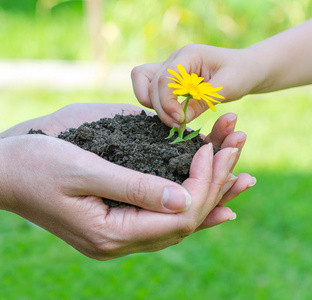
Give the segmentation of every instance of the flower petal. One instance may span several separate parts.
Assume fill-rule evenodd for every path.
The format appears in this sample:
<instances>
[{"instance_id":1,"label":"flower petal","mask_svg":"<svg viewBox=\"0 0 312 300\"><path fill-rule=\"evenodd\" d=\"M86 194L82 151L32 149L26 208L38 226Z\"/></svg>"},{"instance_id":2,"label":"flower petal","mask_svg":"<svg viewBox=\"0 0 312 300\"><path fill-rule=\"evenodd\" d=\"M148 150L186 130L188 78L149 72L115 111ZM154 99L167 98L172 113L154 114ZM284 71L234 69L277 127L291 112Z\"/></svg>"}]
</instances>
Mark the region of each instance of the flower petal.
<instances>
[{"instance_id":1,"label":"flower petal","mask_svg":"<svg viewBox=\"0 0 312 300\"><path fill-rule=\"evenodd\" d=\"M179 74L174 71L170 69L167 69L168 72L175 77L180 81L183 82L184 80Z\"/></svg>"},{"instance_id":2,"label":"flower petal","mask_svg":"<svg viewBox=\"0 0 312 300\"><path fill-rule=\"evenodd\" d=\"M224 88L222 86L218 86L220 87L213 88L215 92L222 90Z\"/></svg>"},{"instance_id":3,"label":"flower petal","mask_svg":"<svg viewBox=\"0 0 312 300\"><path fill-rule=\"evenodd\" d=\"M224 97L216 93L207 91L203 91L201 90L200 92L205 95L217 98L224 99L225 99Z\"/></svg>"},{"instance_id":4,"label":"flower petal","mask_svg":"<svg viewBox=\"0 0 312 300\"><path fill-rule=\"evenodd\" d=\"M182 84L178 79L170 77L165 77L172 80L173 80L178 83L181 84Z\"/></svg>"},{"instance_id":5,"label":"flower petal","mask_svg":"<svg viewBox=\"0 0 312 300\"><path fill-rule=\"evenodd\" d=\"M203 100L217 103L221 103L221 102L210 97L206 95L201 95L201 97Z\"/></svg>"},{"instance_id":6,"label":"flower petal","mask_svg":"<svg viewBox=\"0 0 312 300\"><path fill-rule=\"evenodd\" d=\"M192 95L193 98L191 99L200 100L202 99L201 95Z\"/></svg>"},{"instance_id":7,"label":"flower petal","mask_svg":"<svg viewBox=\"0 0 312 300\"><path fill-rule=\"evenodd\" d=\"M224 97L218 94L217 91L221 90L224 87L213 88L211 84L209 83L203 82L205 83L201 83L198 87L200 89L201 93L214 97L224 99Z\"/></svg>"},{"instance_id":8,"label":"flower petal","mask_svg":"<svg viewBox=\"0 0 312 300\"><path fill-rule=\"evenodd\" d=\"M169 88L180 89L184 87L180 84L178 83L168 83L168 86Z\"/></svg>"},{"instance_id":9,"label":"flower petal","mask_svg":"<svg viewBox=\"0 0 312 300\"><path fill-rule=\"evenodd\" d=\"M208 91L213 90L213 88L211 84L207 82L203 82L201 83L197 86L201 89L207 89L210 90Z\"/></svg>"},{"instance_id":10,"label":"flower petal","mask_svg":"<svg viewBox=\"0 0 312 300\"><path fill-rule=\"evenodd\" d=\"M191 81L194 85L198 86L204 79L203 77L199 77L197 74L193 73L191 75Z\"/></svg>"},{"instance_id":11,"label":"flower petal","mask_svg":"<svg viewBox=\"0 0 312 300\"><path fill-rule=\"evenodd\" d=\"M187 73L185 69L182 65L178 64L177 67L183 79L187 82L191 82L191 76Z\"/></svg>"},{"instance_id":12,"label":"flower petal","mask_svg":"<svg viewBox=\"0 0 312 300\"><path fill-rule=\"evenodd\" d=\"M175 89L173 92L173 94L178 95L185 95L189 93L188 89L184 88L180 88L182 89Z\"/></svg>"},{"instance_id":13,"label":"flower petal","mask_svg":"<svg viewBox=\"0 0 312 300\"><path fill-rule=\"evenodd\" d=\"M216 108L214 106L208 99L202 98L207 104L211 110L215 112L216 110Z\"/></svg>"},{"instance_id":14,"label":"flower petal","mask_svg":"<svg viewBox=\"0 0 312 300\"><path fill-rule=\"evenodd\" d=\"M223 96L216 93L208 93L210 94L208 95L216 98L225 99L225 97L223 97Z\"/></svg>"},{"instance_id":15,"label":"flower petal","mask_svg":"<svg viewBox=\"0 0 312 300\"><path fill-rule=\"evenodd\" d=\"M174 77L166 77L171 80L175 81L168 83L168 87L174 89L172 93L176 95L184 95L182 96L190 95L193 99L197 100L201 100L205 101L211 110L216 111L214 103L221 103L220 101L213 99L216 98L224 99L225 98L217 93L224 87L220 86L215 88L208 82L203 82L204 78L197 75L196 73L188 74L185 69L182 65L178 64L177 67L180 74L170 69L167 71Z\"/></svg>"}]
</instances>

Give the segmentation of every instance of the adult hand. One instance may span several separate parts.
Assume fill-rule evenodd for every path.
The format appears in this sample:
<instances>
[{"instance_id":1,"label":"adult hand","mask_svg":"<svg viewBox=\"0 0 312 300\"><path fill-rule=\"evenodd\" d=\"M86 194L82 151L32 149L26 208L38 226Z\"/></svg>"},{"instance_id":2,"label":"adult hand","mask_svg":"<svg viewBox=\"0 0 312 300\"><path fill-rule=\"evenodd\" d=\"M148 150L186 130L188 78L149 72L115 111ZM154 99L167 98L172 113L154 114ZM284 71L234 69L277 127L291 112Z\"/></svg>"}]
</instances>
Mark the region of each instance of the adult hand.
<instances>
[{"instance_id":1,"label":"adult hand","mask_svg":"<svg viewBox=\"0 0 312 300\"><path fill-rule=\"evenodd\" d=\"M177 64L181 64L185 68L188 73L195 73L199 76L204 77L204 81L211 83L213 87L224 86L218 93L225 97L224 102L238 99L249 93L253 92L264 77L264 72L253 56L253 52L249 49L243 49L239 50L233 49L220 48L204 45L188 45L173 52L165 62L147 64L133 68L132 75L133 88L136 96L140 103L146 107L155 109L161 120L171 128L183 122L185 117L183 112L184 102L180 104L177 100L177 96L172 93L173 90L166 85L173 80L166 78L170 75L167 70L168 68L179 73L177 69ZM187 108L186 115L186 121L189 122L208 109L208 105L203 101L191 99Z\"/></svg>"},{"instance_id":2,"label":"adult hand","mask_svg":"<svg viewBox=\"0 0 312 300\"><path fill-rule=\"evenodd\" d=\"M184 237L196 230L207 228L230 219L234 216L229 208L221 207L214 208L225 196L227 200L246 189L254 181L248 174L244 177L239 177L236 181L230 178L230 172L239 154L228 147L221 151L212 159L211 148L207 154L207 145L200 149L193 161L190 178L181 186L165 179L133 171L108 162L94 154L83 150L67 142L46 136L36 135L24 135L1 140L0 146L2 155L0 173L4 183L1 187L1 208L17 213L58 236L87 256L99 259L108 259L136 252L157 250L178 242ZM227 146L240 143L237 134L232 133L235 121L226 116L218 122L208 138ZM177 199L190 206L187 213L171 214L162 205L162 195L171 200ZM139 212L130 207L115 208L108 214L108 208L102 201L102 197L116 200L143 207ZM172 198L167 196L170 191L178 189L181 194ZM170 201L166 203L172 208ZM227 161L232 167L226 166ZM160 224L157 229L154 224Z\"/></svg>"},{"instance_id":3,"label":"adult hand","mask_svg":"<svg viewBox=\"0 0 312 300\"><path fill-rule=\"evenodd\" d=\"M208 226L206 219L211 210L216 206L221 196L221 190L226 182L237 153L230 148L222 149L214 160L211 144L203 146L197 153L192 165L190 178L183 183L183 187L192 198L188 211L170 215L167 210L161 208L161 197L165 187L174 188L174 184L162 178L129 170L106 161L94 154L83 150L67 142L50 137L39 135L22 136L2 139L0 144L1 154L1 208L11 211L31 221L59 237L87 256L102 260L109 259L137 252L155 251L177 243L200 227L204 228ZM150 199L154 200L154 209L159 208L163 213L144 209L138 210L133 207L113 208L108 214L108 208L102 201L102 197L126 201L132 204L147 207L151 206ZM115 186L118 181L118 191L114 190ZM176 197L183 198L183 193Z\"/></svg>"},{"instance_id":4,"label":"adult hand","mask_svg":"<svg viewBox=\"0 0 312 300\"><path fill-rule=\"evenodd\" d=\"M57 111L45 116L23 122L9 129L0 135L3 137L13 136L27 133L31 128L35 130L41 129L42 131L51 136L56 136L61 132L67 130L68 128L80 126L82 123L96 121L103 117L112 117L116 114L139 114L142 109L137 106L126 104L90 103L76 103L64 107ZM240 153L246 140L246 135L242 132L234 132L235 127L237 120L237 116L231 112L220 117L216 122L211 132L205 139L206 143L212 142L215 147L222 148L231 147L238 148ZM220 203L221 204L228 202L236 197L241 193L252 185L255 179L248 174L239 174L237 181L233 176L227 185L229 190ZM209 217L213 216L215 221L211 220L211 226L219 224L232 218L233 214L229 208L217 208L218 214L216 219L216 214L211 214ZM152 196L146 205L146 209L160 210L154 204L155 202ZM126 196L121 202L127 202ZM117 190L120 182L116 182ZM229 186L230 183L234 186ZM133 195L136 192L132 191Z\"/></svg>"},{"instance_id":5,"label":"adult hand","mask_svg":"<svg viewBox=\"0 0 312 300\"><path fill-rule=\"evenodd\" d=\"M125 104L97 103L74 103L66 106L50 114L23 122L12 127L0 134L0 137L6 137L27 134L31 128L32 129L36 130L40 129L49 136L56 136L61 132L71 128L75 128L86 122L98 121L101 118L108 117L112 117L117 114L139 114L142 110L142 108L133 105Z\"/></svg>"}]
</instances>

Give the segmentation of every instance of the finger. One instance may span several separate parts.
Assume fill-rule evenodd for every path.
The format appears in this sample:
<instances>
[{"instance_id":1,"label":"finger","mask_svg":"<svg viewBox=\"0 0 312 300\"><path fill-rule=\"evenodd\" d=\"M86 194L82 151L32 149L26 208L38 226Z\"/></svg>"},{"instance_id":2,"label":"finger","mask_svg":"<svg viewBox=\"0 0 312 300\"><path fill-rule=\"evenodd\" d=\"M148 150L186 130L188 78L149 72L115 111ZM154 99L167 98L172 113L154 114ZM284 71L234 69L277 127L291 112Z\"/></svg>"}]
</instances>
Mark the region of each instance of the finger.
<instances>
[{"instance_id":1,"label":"finger","mask_svg":"<svg viewBox=\"0 0 312 300\"><path fill-rule=\"evenodd\" d=\"M196 224L196 229L201 223L215 205L213 201L208 202L207 199L208 192L210 191L210 187L212 179L213 153L213 148L211 143L201 147L196 153L192 161L190 169L190 175L188 179L183 182L182 186L188 191L192 198L192 204L188 211L185 213L186 217L194 220Z\"/></svg>"},{"instance_id":2,"label":"finger","mask_svg":"<svg viewBox=\"0 0 312 300\"><path fill-rule=\"evenodd\" d=\"M256 178L251 176L251 175L246 173L242 173L236 175L238 178L233 185L223 196L219 203L219 205L224 205L235 198L243 192L250 188L256 184Z\"/></svg>"},{"instance_id":3,"label":"finger","mask_svg":"<svg viewBox=\"0 0 312 300\"><path fill-rule=\"evenodd\" d=\"M84 159L80 159L80 170L83 175L79 190L79 195L92 195L129 204L153 211L170 213L175 212L179 212L187 210L191 203L191 197L184 187L176 183L158 176L150 175L135 171L129 169L109 162L92 153L87 153Z\"/></svg>"},{"instance_id":4,"label":"finger","mask_svg":"<svg viewBox=\"0 0 312 300\"><path fill-rule=\"evenodd\" d=\"M195 119L209 108L206 102L205 101L199 100L191 99L188 105L186 112L186 122L188 123Z\"/></svg>"},{"instance_id":5,"label":"finger","mask_svg":"<svg viewBox=\"0 0 312 300\"><path fill-rule=\"evenodd\" d=\"M192 204L188 211L184 213L188 218L192 218L197 224L196 228L200 225L210 212L218 203L222 197L221 192L222 188L226 182L229 174L229 168L231 168L233 162L236 158L238 149L234 148L227 148L220 151L212 158L209 156L211 155L209 147L212 144L207 144L199 149L193 159L190 170L190 177L183 184L190 194L192 198Z\"/></svg>"},{"instance_id":6,"label":"finger","mask_svg":"<svg viewBox=\"0 0 312 300\"><path fill-rule=\"evenodd\" d=\"M168 71L168 68L178 73L177 64L173 65L165 64L163 68L161 73L159 73L157 79L158 79L157 83L159 100L158 100L161 107L164 112L173 118L175 122L181 124L185 119L185 115L183 110L184 104L181 105L177 100L177 95L173 94L174 89L167 86L175 81L169 78L173 77Z\"/></svg>"},{"instance_id":7,"label":"finger","mask_svg":"<svg viewBox=\"0 0 312 300\"><path fill-rule=\"evenodd\" d=\"M216 206L209 214L199 227L198 227L196 231L197 231L215 226L223 223L227 221L236 219L236 213L235 213L228 207L220 206Z\"/></svg>"},{"instance_id":8,"label":"finger","mask_svg":"<svg viewBox=\"0 0 312 300\"><path fill-rule=\"evenodd\" d=\"M105 224L109 224L109 236L113 237L109 243L102 243L103 249L99 249L98 259L106 259L119 257L127 254L141 252L150 252L157 251L178 243L183 240L183 238L190 234L188 228L189 221L180 214L168 214L158 213L142 209L138 211L135 208L125 207L121 209L110 210L112 211L105 216ZM104 236L104 241L108 239Z\"/></svg>"},{"instance_id":9,"label":"finger","mask_svg":"<svg viewBox=\"0 0 312 300\"><path fill-rule=\"evenodd\" d=\"M239 178L231 173L229 173L227 179L225 183L222 187L221 190L221 194L220 199L231 187L232 189L232 187L237 180Z\"/></svg>"},{"instance_id":10,"label":"finger","mask_svg":"<svg viewBox=\"0 0 312 300\"><path fill-rule=\"evenodd\" d=\"M230 147L237 148L239 149L239 153L241 152L246 141L247 136L244 132L240 131L238 131L230 134L226 137L221 145L221 148L225 148Z\"/></svg>"},{"instance_id":11,"label":"finger","mask_svg":"<svg viewBox=\"0 0 312 300\"><path fill-rule=\"evenodd\" d=\"M131 253L140 252L147 252L160 250L172 245L176 244L183 240L188 234L189 222L187 218L183 218L181 214L170 215L151 212L152 211L141 210L137 212L133 209L126 209L110 211L112 212L106 216L105 222L109 224L114 221L111 234L115 236L122 236L119 239L117 238L111 242L109 248L111 252L113 247L113 257L116 257ZM209 214L196 230L197 231L206 228L218 225L229 220L233 220L236 215L227 207L220 207L218 206ZM131 241L130 245L122 239L125 235L127 237L126 241ZM101 251L106 253L108 251Z\"/></svg>"},{"instance_id":12,"label":"finger","mask_svg":"<svg viewBox=\"0 0 312 300\"><path fill-rule=\"evenodd\" d=\"M156 73L156 70L159 68L160 64L158 63L149 63L151 64L147 64L140 66L138 66L133 69L131 73L131 76L133 88L135 95L140 103L145 106L153 109L153 105L148 92L149 88L149 86L154 77Z\"/></svg>"},{"instance_id":13,"label":"finger","mask_svg":"<svg viewBox=\"0 0 312 300\"><path fill-rule=\"evenodd\" d=\"M163 123L170 127L178 127L180 123L182 123L184 119L184 115L182 106L177 100L177 96L172 93L172 91L166 96L165 101L161 101L159 94L161 91L161 89L169 89L163 81L168 80L163 77L167 75L156 75L149 86L149 96L152 102L153 107L156 111L159 117Z\"/></svg>"},{"instance_id":14,"label":"finger","mask_svg":"<svg viewBox=\"0 0 312 300\"><path fill-rule=\"evenodd\" d=\"M247 136L246 135L244 132L238 131L239 132L234 132L227 136L221 146L221 148L231 147L239 149L238 150L238 154L233 164L232 169L230 169L230 172L232 172L236 165L237 161L238 161L241 154L241 152L246 141Z\"/></svg>"},{"instance_id":15,"label":"finger","mask_svg":"<svg viewBox=\"0 0 312 300\"><path fill-rule=\"evenodd\" d=\"M234 176L234 178L230 175L230 171L233 167L233 163L236 161L238 154L238 148L225 148L220 151L216 154L214 158L213 171L213 176L211 186L209 192L209 197L213 197L214 205L215 207L222 197L225 187L231 186L236 179Z\"/></svg>"},{"instance_id":16,"label":"finger","mask_svg":"<svg viewBox=\"0 0 312 300\"><path fill-rule=\"evenodd\" d=\"M160 118L163 123L170 127L179 127L180 123L175 120L174 115L171 115L164 111L159 99L159 89L157 79L156 77L151 83L149 87L149 95L151 99L153 107L157 113L158 117ZM179 105L180 105L176 99L175 98L175 102Z\"/></svg>"},{"instance_id":17,"label":"finger","mask_svg":"<svg viewBox=\"0 0 312 300\"><path fill-rule=\"evenodd\" d=\"M221 148L222 145L226 137L230 134L234 132L235 127L237 120L237 115L233 113L227 113L218 118L213 127L210 134L205 138L205 142L207 143L211 142L216 147ZM235 147L235 145L229 145L229 147Z\"/></svg>"}]
</instances>

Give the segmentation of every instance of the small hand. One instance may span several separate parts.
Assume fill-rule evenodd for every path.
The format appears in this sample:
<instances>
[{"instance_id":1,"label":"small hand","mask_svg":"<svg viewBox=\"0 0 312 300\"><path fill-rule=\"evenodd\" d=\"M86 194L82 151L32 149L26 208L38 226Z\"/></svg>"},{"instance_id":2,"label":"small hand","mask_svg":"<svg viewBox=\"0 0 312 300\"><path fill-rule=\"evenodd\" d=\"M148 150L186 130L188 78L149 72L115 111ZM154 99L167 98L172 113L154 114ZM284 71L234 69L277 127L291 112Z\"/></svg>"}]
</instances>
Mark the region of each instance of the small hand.
<instances>
[{"instance_id":1,"label":"small hand","mask_svg":"<svg viewBox=\"0 0 312 300\"><path fill-rule=\"evenodd\" d=\"M167 78L170 75L167 70L168 68L178 72L177 65L180 64L185 68L188 73L194 73L199 76L204 77L204 81L211 83L213 87L223 86L223 89L218 93L225 97L224 102L238 99L250 92L256 87L257 83L261 81L263 76L261 68L257 65L257 61L252 58L252 51L245 49L240 50L220 48L203 45L188 45L173 52L165 62L147 64L133 68L132 75L133 89L140 103L149 108L154 108L162 121L170 127L173 127L183 122L185 117L183 112L184 102L180 104L177 100L177 96L172 93L172 89L168 87L168 83L173 81ZM208 109L207 104L203 101L191 99L186 112L186 122L189 122Z\"/></svg>"}]
</instances>

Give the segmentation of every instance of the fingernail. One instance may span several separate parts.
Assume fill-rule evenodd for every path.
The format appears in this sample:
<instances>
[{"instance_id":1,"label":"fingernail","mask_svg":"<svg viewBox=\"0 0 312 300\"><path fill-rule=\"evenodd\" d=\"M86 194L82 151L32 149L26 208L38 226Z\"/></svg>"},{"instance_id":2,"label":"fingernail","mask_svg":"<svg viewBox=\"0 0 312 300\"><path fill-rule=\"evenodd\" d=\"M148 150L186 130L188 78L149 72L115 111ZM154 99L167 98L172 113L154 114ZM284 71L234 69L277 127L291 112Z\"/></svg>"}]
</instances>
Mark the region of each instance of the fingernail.
<instances>
[{"instance_id":1,"label":"fingernail","mask_svg":"<svg viewBox=\"0 0 312 300\"><path fill-rule=\"evenodd\" d=\"M182 124L173 123L172 125L171 123L171 128L176 127L180 129L181 125Z\"/></svg>"},{"instance_id":2,"label":"fingernail","mask_svg":"<svg viewBox=\"0 0 312 300\"><path fill-rule=\"evenodd\" d=\"M184 120L184 115L180 114L175 112L176 113L172 113L171 115L173 119L177 121L177 122L181 124Z\"/></svg>"},{"instance_id":3,"label":"fingernail","mask_svg":"<svg viewBox=\"0 0 312 300\"><path fill-rule=\"evenodd\" d=\"M237 155L239 149L237 148L233 148L228 162L228 169L231 170L235 161L236 161Z\"/></svg>"},{"instance_id":4,"label":"fingernail","mask_svg":"<svg viewBox=\"0 0 312 300\"><path fill-rule=\"evenodd\" d=\"M235 113L235 117L234 115L231 119L230 118L227 122L226 132L229 133L233 131L235 127L235 122L232 122L237 119L237 115Z\"/></svg>"},{"instance_id":5,"label":"fingernail","mask_svg":"<svg viewBox=\"0 0 312 300\"><path fill-rule=\"evenodd\" d=\"M213 146L211 142L209 144L208 142L207 149L208 147L208 152L210 152Z\"/></svg>"},{"instance_id":6,"label":"fingernail","mask_svg":"<svg viewBox=\"0 0 312 300\"><path fill-rule=\"evenodd\" d=\"M241 153L242 149L243 146L246 140L246 138L244 138L239 140L238 139L236 146L239 150L238 153L239 155Z\"/></svg>"},{"instance_id":7,"label":"fingernail","mask_svg":"<svg viewBox=\"0 0 312 300\"><path fill-rule=\"evenodd\" d=\"M231 119L228 120L228 124L232 122L236 119L237 119L237 115L235 114L234 113L235 117L234 115Z\"/></svg>"},{"instance_id":8,"label":"fingernail","mask_svg":"<svg viewBox=\"0 0 312 300\"><path fill-rule=\"evenodd\" d=\"M187 123L191 122L194 118L195 117L195 113L193 109L190 107L189 106L186 112L186 121Z\"/></svg>"},{"instance_id":9,"label":"fingernail","mask_svg":"<svg viewBox=\"0 0 312 300\"><path fill-rule=\"evenodd\" d=\"M191 197L189 193L185 190L174 187L166 187L164 190L161 202L163 207L168 210L172 212L180 212L188 210L191 204Z\"/></svg>"},{"instance_id":10,"label":"fingernail","mask_svg":"<svg viewBox=\"0 0 312 300\"><path fill-rule=\"evenodd\" d=\"M254 182L246 186L250 187L254 186L257 182L257 181L256 177L252 177L253 181Z\"/></svg>"},{"instance_id":11,"label":"fingernail","mask_svg":"<svg viewBox=\"0 0 312 300\"><path fill-rule=\"evenodd\" d=\"M238 177L230 173L228 176L226 183L224 184L221 190L221 192L223 195L232 187L234 183L238 178Z\"/></svg>"},{"instance_id":12,"label":"fingernail","mask_svg":"<svg viewBox=\"0 0 312 300\"><path fill-rule=\"evenodd\" d=\"M236 181L238 177L231 173L228 175L227 182Z\"/></svg>"},{"instance_id":13,"label":"fingernail","mask_svg":"<svg viewBox=\"0 0 312 300\"><path fill-rule=\"evenodd\" d=\"M228 220L235 220L237 218L237 214L233 212L233 215L231 219Z\"/></svg>"}]
</instances>

